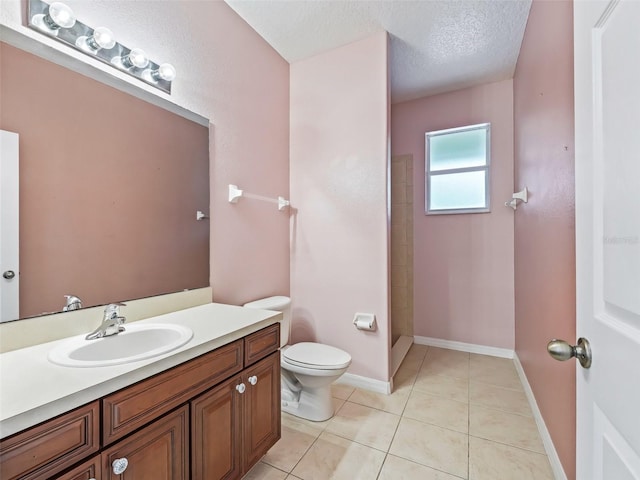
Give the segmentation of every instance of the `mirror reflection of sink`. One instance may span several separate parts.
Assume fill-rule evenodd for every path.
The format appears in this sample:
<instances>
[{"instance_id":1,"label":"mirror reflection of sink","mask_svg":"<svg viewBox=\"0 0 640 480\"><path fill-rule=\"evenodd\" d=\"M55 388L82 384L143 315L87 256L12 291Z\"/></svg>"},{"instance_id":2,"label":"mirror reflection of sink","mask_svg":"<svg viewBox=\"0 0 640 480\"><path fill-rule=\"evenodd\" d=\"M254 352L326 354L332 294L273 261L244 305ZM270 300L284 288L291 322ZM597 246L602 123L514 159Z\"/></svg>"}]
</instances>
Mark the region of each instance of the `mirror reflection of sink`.
<instances>
[{"instance_id":1,"label":"mirror reflection of sink","mask_svg":"<svg viewBox=\"0 0 640 480\"><path fill-rule=\"evenodd\" d=\"M84 335L74 337L52 349L48 356L49 361L55 364L72 367L99 367L129 363L158 356L183 346L192 338L193 332L189 327L173 324L134 324L125 325L125 331L118 334L93 340L86 340Z\"/></svg>"}]
</instances>

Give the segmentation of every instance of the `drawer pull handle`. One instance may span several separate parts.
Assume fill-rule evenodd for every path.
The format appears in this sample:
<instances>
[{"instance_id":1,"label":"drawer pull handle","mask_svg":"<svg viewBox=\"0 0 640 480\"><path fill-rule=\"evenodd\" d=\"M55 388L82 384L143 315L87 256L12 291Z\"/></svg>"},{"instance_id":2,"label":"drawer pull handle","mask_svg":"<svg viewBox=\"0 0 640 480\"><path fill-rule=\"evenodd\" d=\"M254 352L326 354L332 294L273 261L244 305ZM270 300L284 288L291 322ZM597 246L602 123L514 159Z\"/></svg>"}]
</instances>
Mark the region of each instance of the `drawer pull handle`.
<instances>
[{"instance_id":1,"label":"drawer pull handle","mask_svg":"<svg viewBox=\"0 0 640 480\"><path fill-rule=\"evenodd\" d=\"M240 383L240 384L236 386L236 390L241 394L245 393L246 387L244 383Z\"/></svg>"},{"instance_id":2,"label":"drawer pull handle","mask_svg":"<svg viewBox=\"0 0 640 480\"><path fill-rule=\"evenodd\" d=\"M256 375L248 377L248 380L251 385L256 385L258 380Z\"/></svg>"},{"instance_id":3,"label":"drawer pull handle","mask_svg":"<svg viewBox=\"0 0 640 480\"><path fill-rule=\"evenodd\" d=\"M113 461L112 465L114 474L119 475L121 474L127 469L128 465L128 460L125 458L121 458Z\"/></svg>"}]
</instances>

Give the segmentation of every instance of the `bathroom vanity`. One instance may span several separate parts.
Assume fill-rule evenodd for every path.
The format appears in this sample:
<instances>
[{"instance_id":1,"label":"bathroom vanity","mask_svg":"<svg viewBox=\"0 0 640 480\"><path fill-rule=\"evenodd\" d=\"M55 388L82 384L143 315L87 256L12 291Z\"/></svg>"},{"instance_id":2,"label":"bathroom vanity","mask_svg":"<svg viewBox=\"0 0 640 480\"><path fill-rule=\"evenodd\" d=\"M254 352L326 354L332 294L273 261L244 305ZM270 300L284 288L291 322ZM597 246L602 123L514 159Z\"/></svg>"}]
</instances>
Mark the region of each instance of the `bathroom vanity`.
<instances>
[{"instance_id":1,"label":"bathroom vanity","mask_svg":"<svg viewBox=\"0 0 640 480\"><path fill-rule=\"evenodd\" d=\"M52 365L45 356L59 341L1 354L2 388L0 392L0 475L1 479L128 480L198 479L207 480L241 478L280 437L280 313L223 305L209 304L153 318L148 321L182 324L192 329L195 335L187 345L160 357L118 366L90 368L72 368Z\"/></svg>"}]
</instances>

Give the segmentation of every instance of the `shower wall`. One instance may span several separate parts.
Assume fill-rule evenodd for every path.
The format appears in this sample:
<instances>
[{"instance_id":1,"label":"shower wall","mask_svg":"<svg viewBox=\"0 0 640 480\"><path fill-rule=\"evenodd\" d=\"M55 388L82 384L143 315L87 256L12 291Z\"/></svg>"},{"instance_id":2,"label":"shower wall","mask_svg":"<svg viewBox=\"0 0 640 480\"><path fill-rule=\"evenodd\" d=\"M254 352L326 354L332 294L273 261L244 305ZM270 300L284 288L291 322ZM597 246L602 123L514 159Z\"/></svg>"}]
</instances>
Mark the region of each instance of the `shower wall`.
<instances>
[{"instance_id":1,"label":"shower wall","mask_svg":"<svg viewBox=\"0 0 640 480\"><path fill-rule=\"evenodd\" d=\"M391 170L391 310L392 344L396 342L400 336L408 336L413 337L413 155L400 155L392 157Z\"/></svg>"}]
</instances>

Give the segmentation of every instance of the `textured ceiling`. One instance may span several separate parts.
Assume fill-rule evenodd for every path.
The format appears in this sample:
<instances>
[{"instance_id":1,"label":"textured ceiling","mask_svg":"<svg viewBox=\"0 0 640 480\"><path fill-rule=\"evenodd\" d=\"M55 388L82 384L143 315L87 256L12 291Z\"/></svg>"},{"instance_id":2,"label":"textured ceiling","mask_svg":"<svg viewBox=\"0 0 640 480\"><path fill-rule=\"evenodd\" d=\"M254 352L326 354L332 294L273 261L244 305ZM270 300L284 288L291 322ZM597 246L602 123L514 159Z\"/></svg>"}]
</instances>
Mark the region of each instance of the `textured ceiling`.
<instances>
[{"instance_id":1,"label":"textured ceiling","mask_svg":"<svg viewBox=\"0 0 640 480\"><path fill-rule=\"evenodd\" d=\"M512 77L525 28L531 0L339 0L224 0L278 52L291 63L358 40L381 30L388 31L391 39L390 48L391 94L393 103Z\"/></svg>"}]
</instances>

